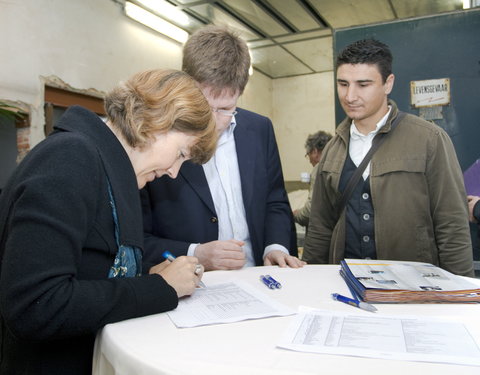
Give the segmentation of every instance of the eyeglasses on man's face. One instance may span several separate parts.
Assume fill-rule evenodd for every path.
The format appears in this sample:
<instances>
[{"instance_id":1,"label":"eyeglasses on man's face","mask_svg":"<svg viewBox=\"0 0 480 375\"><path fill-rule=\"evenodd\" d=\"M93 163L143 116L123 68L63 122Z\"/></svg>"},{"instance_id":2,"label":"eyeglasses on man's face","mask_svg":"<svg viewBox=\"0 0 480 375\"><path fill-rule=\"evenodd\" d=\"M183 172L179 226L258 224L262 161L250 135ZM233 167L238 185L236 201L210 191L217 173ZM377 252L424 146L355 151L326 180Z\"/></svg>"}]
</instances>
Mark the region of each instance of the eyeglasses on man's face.
<instances>
[{"instance_id":1,"label":"eyeglasses on man's face","mask_svg":"<svg viewBox=\"0 0 480 375\"><path fill-rule=\"evenodd\" d=\"M219 114L219 115L232 117L236 115L239 112L235 111L231 111L214 108L212 108L212 112Z\"/></svg>"}]
</instances>

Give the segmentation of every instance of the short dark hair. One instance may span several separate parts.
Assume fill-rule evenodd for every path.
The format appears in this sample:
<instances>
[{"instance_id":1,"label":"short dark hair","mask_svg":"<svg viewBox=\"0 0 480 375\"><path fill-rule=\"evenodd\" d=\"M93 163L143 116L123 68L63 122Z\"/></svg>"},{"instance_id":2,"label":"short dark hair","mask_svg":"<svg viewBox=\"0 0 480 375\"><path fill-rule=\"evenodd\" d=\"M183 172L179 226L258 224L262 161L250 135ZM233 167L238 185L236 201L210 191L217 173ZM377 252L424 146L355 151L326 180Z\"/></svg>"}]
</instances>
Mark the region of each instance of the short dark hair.
<instances>
[{"instance_id":1,"label":"short dark hair","mask_svg":"<svg viewBox=\"0 0 480 375\"><path fill-rule=\"evenodd\" d=\"M309 135L305 143L305 147L307 155L313 151L315 149L316 149L321 152L328 142L332 137L332 135L324 131L319 131L317 132Z\"/></svg>"},{"instance_id":2,"label":"short dark hair","mask_svg":"<svg viewBox=\"0 0 480 375\"><path fill-rule=\"evenodd\" d=\"M242 39L233 31L223 26L208 25L200 29L190 36L183 48L183 58L182 69L190 75L198 82L202 85L210 86L212 88L214 95L218 95L225 89L242 94L249 78L249 71L251 62L247 43Z\"/></svg>"},{"instance_id":3,"label":"short dark hair","mask_svg":"<svg viewBox=\"0 0 480 375\"><path fill-rule=\"evenodd\" d=\"M384 84L388 77L392 72L392 67L393 57L389 48L386 44L374 39L364 39L355 42L349 45L342 50L337 57L336 62L336 68L344 64L368 64L377 65L381 74Z\"/></svg>"}]
</instances>

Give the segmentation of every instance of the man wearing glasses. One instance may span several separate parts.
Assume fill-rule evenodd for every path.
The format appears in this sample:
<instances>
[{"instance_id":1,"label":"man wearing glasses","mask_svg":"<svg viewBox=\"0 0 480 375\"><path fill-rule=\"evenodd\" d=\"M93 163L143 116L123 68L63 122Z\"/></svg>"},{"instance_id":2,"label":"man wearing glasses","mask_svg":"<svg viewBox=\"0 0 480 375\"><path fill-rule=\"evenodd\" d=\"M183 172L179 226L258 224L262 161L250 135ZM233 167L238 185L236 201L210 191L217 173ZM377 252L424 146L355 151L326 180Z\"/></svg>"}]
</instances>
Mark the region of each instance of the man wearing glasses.
<instances>
[{"instance_id":1,"label":"man wearing glasses","mask_svg":"<svg viewBox=\"0 0 480 375\"><path fill-rule=\"evenodd\" d=\"M214 113L219 137L216 153L212 159L202 166L187 162L183 164L177 179L161 178L149 183L142 192L145 238L145 260L153 262L160 262L162 251L169 250L175 255L195 255L207 271L221 269L226 270L259 265L273 265L299 267L305 264L297 258L296 238L291 210L285 189L279 155L271 121L267 118L235 106L249 79L250 57L246 43L226 28L214 26L206 26L192 35L184 46L183 55L183 69L198 82Z\"/></svg>"}]
</instances>

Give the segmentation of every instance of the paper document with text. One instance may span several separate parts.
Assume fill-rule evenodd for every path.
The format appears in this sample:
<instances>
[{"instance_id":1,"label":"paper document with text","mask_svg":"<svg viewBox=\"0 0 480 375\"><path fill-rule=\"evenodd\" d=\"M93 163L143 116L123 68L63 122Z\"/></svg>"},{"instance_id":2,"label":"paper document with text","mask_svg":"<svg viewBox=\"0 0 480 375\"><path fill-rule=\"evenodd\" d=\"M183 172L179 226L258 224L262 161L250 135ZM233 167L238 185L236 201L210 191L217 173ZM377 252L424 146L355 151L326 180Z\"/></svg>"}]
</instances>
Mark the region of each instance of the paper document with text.
<instances>
[{"instance_id":1,"label":"paper document with text","mask_svg":"<svg viewBox=\"0 0 480 375\"><path fill-rule=\"evenodd\" d=\"M480 366L480 347L479 336L471 332L463 322L445 318L397 316L380 316L367 313L360 315L301 308L299 313L294 319L281 340L277 347L298 351L340 355L356 356L387 359L447 363Z\"/></svg>"},{"instance_id":2,"label":"paper document with text","mask_svg":"<svg viewBox=\"0 0 480 375\"><path fill-rule=\"evenodd\" d=\"M238 281L214 285L209 285L208 288L197 289L192 296L181 299L178 306L175 310L168 312L169 317L177 327L182 328L221 323L227 323L250 319L256 319L277 316L283 316L295 314L294 310L281 304L248 284Z\"/></svg>"}]
</instances>

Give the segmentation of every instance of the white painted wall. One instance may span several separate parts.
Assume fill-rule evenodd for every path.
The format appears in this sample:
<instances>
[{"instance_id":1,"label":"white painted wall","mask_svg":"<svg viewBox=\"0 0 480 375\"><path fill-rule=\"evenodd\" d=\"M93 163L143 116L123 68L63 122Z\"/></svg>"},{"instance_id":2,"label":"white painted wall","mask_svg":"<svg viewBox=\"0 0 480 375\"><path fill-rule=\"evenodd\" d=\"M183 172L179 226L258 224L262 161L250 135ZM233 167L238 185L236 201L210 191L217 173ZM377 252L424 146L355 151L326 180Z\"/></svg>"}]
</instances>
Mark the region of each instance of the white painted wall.
<instances>
[{"instance_id":1,"label":"white painted wall","mask_svg":"<svg viewBox=\"0 0 480 375\"><path fill-rule=\"evenodd\" d=\"M138 71L158 67L179 69L181 65L181 46L129 19L124 15L120 6L109 0L0 0L0 35L2 35L2 51L0 55L0 98L27 102L31 107L32 113L31 142L32 146L44 138L43 133L43 77L55 75L75 89L85 89L94 88L100 91L108 91L119 81L128 77Z\"/></svg>"},{"instance_id":2,"label":"white painted wall","mask_svg":"<svg viewBox=\"0 0 480 375\"><path fill-rule=\"evenodd\" d=\"M251 76L243 94L238 101L238 106L268 117L271 119L273 118L273 88L271 79L259 72L254 70L253 75Z\"/></svg>"},{"instance_id":3,"label":"white painted wall","mask_svg":"<svg viewBox=\"0 0 480 375\"><path fill-rule=\"evenodd\" d=\"M333 71L324 73L277 79L273 80L273 116L285 180L290 181L299 181L301 172L311 172L312 166L305 157L305 150L304 146L307 136L319 130L323 130L334 134L335 126L334 95L334 80Z\"/></svg>"},{"instance_id":4,"label":"white painted wall","mask_svg":"<svg viewBox=\"0 0 480 375\"><path fill-rule=\"evenodd\" d=\"M304 146L307 136L319 130L323 130L334 134L335 128L334 93L334 79L333 72L272 80L255 70L253 75L250 79L243 96L239 99L239 106L261 114L270 118L273 122L283 168L284 179L288 181L299 181L301 172L310 172L312 167L306 158Z\"/></svg>"},{"instance_id":5,"label":"white painted wall","mask_svg":"<svg viewBox=\"0 0 480 375\"><path fill-rule=\"evenodd\" d=\"M141 70L155 68L181 68L181 45L166 38L127 18L119 5L110 0L0 0L0 34L2 38L2 51L0 55L0 99L25 102L30 106L32 124L30 138L31 147L42 140L44 123L43 102L45 77L56 76L75 89L86 89L93 88L103 92L108 91L118 82ZM307 135L319 129L334 131L333 73L328 73L272 80L255 70L239 102L240 106L267 116L273 120L286 180L299 180L300 172L310 171L311 167L305 159L303 146Z\"/></svg>"}]
</instances>

